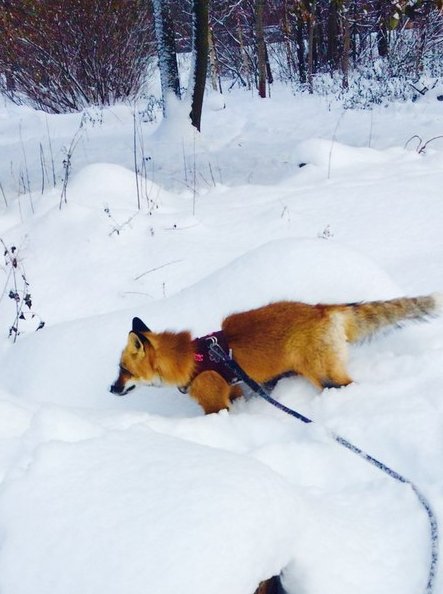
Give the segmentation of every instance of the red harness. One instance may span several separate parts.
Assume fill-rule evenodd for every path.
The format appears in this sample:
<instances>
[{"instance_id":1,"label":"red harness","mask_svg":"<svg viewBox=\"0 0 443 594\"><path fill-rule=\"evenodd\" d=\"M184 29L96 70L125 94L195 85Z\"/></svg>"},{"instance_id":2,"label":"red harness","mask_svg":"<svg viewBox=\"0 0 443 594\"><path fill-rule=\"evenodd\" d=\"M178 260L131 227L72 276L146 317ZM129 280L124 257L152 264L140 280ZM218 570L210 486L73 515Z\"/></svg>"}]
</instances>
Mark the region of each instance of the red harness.
<instances>
[{"instance_id":1,"label":"red harness","mask_svg":"<svg viewBox=\"0 0 443 594\"><path fill-rule=\"evenodd\" d=\"M231 351L224 335L223 331L217 331L205 336L197 338L193 340L194 352L195 368L193 376L187 385L179 388L180 392L187 393L190 385L195 377L201 373L207 371L214 371L223 377L228 384L233 385L241 381L237 375L217 354L210 350L211 345L218 344L225 353L229 353L229 358L232 359Z\"/></svg>"}]
</instances>

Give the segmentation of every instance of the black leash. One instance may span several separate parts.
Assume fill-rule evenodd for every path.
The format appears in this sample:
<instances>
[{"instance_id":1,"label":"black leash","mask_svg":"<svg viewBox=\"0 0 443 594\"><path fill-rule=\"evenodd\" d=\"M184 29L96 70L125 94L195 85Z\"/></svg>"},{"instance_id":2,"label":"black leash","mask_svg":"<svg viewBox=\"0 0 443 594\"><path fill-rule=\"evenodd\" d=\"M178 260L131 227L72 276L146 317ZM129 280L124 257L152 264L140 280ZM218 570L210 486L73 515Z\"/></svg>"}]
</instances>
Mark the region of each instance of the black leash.
<instances>
[{"instance_id":1,"label":"black leash","mask_svg":"<svg viewBox=\"0 0 443 594\"><path fill-rule=\"evenodd\" d=\"M430 527L431 549L431 557L425 594L432 594L434 590L435 581L438 563L439 545L439 536L437 519L428 500L412 481L406 478L382 462L367 453L336 433L327 429L328 434L335 441L371 464L375 466L392 478L402 483L409 485L425 510L429 520ZM217 342L213 342L210 347L211 352L222 361L246 384L258 395L274 406L278 409L306 424L315 422L313 420L275 400L261 385L251 378L235 360L231 358L220 346Z\"/></svg>"}]
</instances>

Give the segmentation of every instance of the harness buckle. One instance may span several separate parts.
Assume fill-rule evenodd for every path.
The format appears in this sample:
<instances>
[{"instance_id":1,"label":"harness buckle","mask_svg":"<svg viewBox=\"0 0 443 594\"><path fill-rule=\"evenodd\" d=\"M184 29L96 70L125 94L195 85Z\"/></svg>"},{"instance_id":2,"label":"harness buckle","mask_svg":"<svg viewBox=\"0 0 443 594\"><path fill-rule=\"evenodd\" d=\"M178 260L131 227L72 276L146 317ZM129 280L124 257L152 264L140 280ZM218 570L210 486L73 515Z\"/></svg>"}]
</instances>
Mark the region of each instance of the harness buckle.
<instances>
[{"instance_id":1,"label":"harness buckle","mask_svg":"<svg viewBox=\"0 0 443 594\"><path fill-rule=\"evenodd\" d=\"M206 337L206 340L209 344L208 348L209 356L210 360L215 363L223 362L227 359L232 359L232 349L229 349L229 351L227 354L220 345L216 336L212 335Z\"/></svg>"}]
</instances>

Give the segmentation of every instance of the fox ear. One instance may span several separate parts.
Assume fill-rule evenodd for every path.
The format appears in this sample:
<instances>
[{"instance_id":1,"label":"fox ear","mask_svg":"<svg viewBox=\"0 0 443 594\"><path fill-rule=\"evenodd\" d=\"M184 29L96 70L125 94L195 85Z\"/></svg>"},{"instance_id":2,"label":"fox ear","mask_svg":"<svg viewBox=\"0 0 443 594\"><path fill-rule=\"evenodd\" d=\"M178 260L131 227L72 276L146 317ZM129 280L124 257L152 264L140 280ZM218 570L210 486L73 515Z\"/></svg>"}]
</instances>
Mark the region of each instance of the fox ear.
<instances>
[{"instance_id":1,"label":"fox ear","mask_svg":"<svg viewBox=\"0 0 443 594\"><path fill-rule=\"evenodd\" d=\"M149 344L149 341L144 335L137 332L131 331L128 336L128 342L135 352L144 351L145 345Z\"/></svg>"},{"instance_id":2,"label":"fox ear","mask_svg":"<svg viewBox=\"0 0 443 594\"><path fill-rule=\"evenodd\" d=\"M134 317L132 321L132 331L137 333L138 332L150 332L150 330L139 317Z\"/></svg>"}]
</instances>

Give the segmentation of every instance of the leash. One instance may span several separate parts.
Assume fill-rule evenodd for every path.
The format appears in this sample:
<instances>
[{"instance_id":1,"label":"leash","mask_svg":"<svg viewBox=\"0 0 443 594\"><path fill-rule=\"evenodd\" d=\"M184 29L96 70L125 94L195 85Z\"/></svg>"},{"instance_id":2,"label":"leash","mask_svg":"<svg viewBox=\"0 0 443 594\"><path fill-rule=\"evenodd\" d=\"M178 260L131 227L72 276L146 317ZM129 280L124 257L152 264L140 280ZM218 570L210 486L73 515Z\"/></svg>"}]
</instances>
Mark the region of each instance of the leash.
<instances>
[{"instance_id":1,"label":"leash","mask_svg":"<svg viewBox=\"0 0 443 594\"><path fill-rule=\"evenodd\" d=\"M392 478L404 484L409 485L427 514L430 526L431 556L425 594L433 594L438 563L439 547L439 536L437 519L428 500L413 482L403 476L382 462L367 453L344 438L329 429L326 429L330 437L336 442L349 450L376 467ZM250 377L236 361L230 357L220 346L217 342L213 342L209 347L214 356L219 358L228 367L237 374L240 379L245 383L259 396L278 409L306 424L313 423L313 420L275 400L264 387Z\"/></svg>"}]
</instances>

